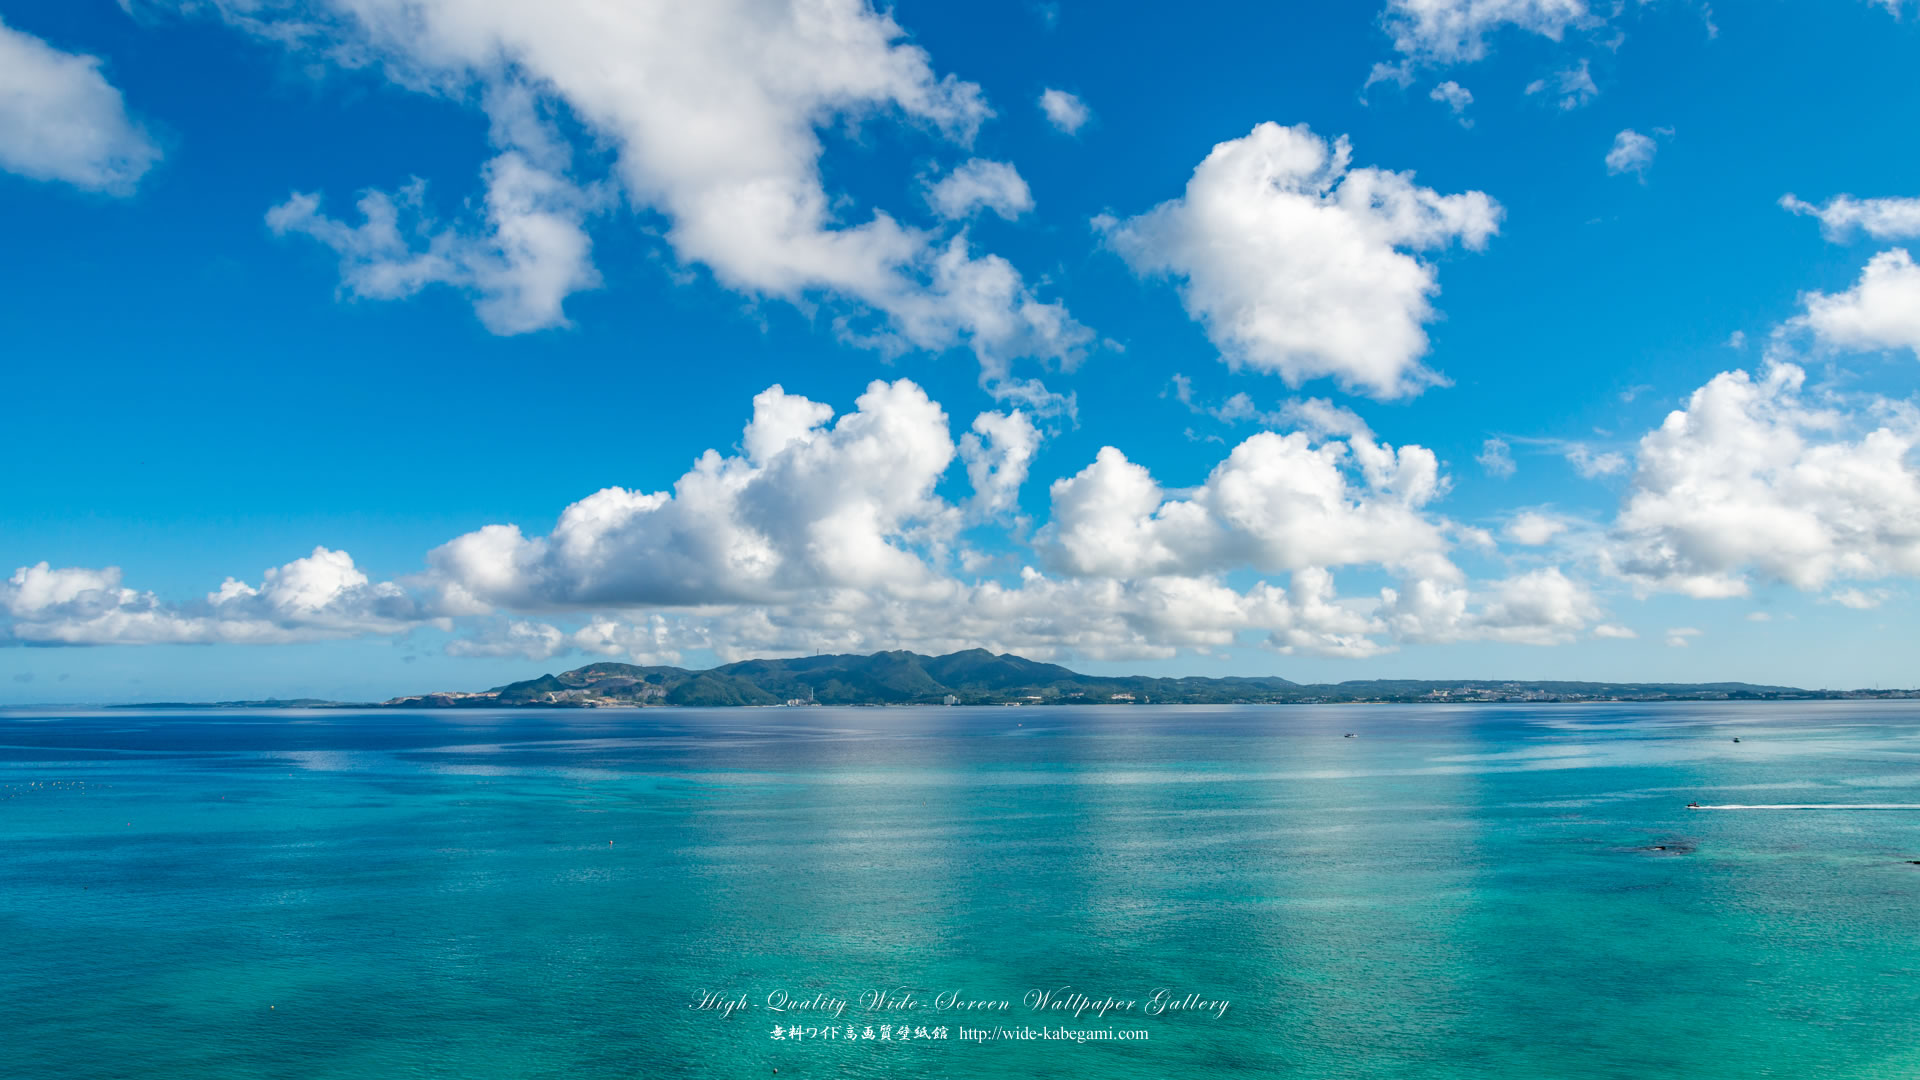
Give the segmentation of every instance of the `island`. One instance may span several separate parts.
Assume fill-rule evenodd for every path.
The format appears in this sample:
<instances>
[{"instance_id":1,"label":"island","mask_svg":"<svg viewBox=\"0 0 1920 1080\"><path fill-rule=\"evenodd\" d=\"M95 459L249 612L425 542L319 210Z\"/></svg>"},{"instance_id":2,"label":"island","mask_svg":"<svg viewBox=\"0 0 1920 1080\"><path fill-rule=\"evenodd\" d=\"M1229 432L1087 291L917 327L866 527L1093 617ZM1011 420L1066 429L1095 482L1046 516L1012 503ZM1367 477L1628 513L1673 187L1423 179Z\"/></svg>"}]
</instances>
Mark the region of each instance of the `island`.
<instances>
[{"instance_id":1,"label":"island","mask_svg":"<svg viewBox=\"0 0 1920 1080\"><path fill-rule=\"evenodd\" d=\"M332 708L444 709L521 707L782 706L1011 706L1036 705L1442 703L1881 699L1920 697L1917 690L1818 690L1734 682L1688 684L1480 679L1438 680L1376 679L1305 685L1276 676L1204 677L1093 676L1015 655L972 649L935 657L904 651L747 660L707 669L599 663L479 691L439 691L365 703L276 699L203 703L157 702L119 708Z\"/></svg>"}]
</instances>

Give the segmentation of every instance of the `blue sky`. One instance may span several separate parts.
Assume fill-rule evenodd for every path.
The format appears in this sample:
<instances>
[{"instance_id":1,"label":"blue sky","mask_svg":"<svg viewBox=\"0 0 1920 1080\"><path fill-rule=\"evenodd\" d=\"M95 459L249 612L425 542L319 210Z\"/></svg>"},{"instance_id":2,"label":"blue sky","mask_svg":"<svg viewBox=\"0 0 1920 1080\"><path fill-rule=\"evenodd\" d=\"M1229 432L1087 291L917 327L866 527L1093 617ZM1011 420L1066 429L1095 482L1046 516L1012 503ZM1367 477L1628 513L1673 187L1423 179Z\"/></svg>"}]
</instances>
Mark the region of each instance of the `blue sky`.
<instances>
[{"instance_id":1,"label":"blue sky","mask_svg":"<svg viewBox=\"0 0 1920 1080\"><path fill-rule=\"evenodd\" d=\"M1302 680L1459 675L1910 685L1911 578L1920 571L1915 374L1920 352L1920 190L1919 7L1866 0L1705 4L1384 0L1380 5L1184 5L749 3L596 7L418 0L0 1L0 306L11 395L0 532L0 703L281 695L357 697L488 685L602 658L700 665L752 655L988 646L1104 671L1279 674Z\"/></svg>"}]
</instances>

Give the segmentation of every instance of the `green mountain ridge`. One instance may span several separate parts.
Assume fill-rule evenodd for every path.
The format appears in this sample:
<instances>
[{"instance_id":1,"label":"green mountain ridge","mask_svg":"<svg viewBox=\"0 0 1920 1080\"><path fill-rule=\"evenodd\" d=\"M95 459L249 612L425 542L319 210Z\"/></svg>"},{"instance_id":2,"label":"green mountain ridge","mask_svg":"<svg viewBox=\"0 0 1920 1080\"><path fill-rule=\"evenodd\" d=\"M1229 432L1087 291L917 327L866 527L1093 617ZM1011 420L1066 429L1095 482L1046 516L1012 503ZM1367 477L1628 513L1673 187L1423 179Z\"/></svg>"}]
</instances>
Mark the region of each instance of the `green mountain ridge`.
<instances>
[{"instance_id":1,"label":"green mountain ridge","mask_svg":"<svg viewBox=\"0 0 1920 1080\"><path fill-rule=\"evenodd\" d=\"M1523 701L1797 699L1860 696L1908 696L1908 691L1822 691L1734 682L1690 684L1503 680L1357 680L1333 684L1301 684L1277 676L1207 677L1092 676L1015 655L973 649L937 657L903 651L740 661L701 671L673 667L599 663L473 693L433 693L400 697L381 704L391 708L454 708L532 706L761 706L791 704L847 705L1184 703L1188 704L1413 701Z\"/></svg>"},{"instance_id":2,"label":"green mountain ridge","mask_svg":"<svg viewBox=\"0 0 1920 1080\"><path fill-rule=\"evenodd\" d=\"M1819 690L1738 682L1684 683L1482 679L1367 679L1328 684L1303 684L1275 676L1207 677L1094 676L1019 656L974 649L935 657L904 651L741 661L704 670L603 662L479 691L446 691L403 696L378 703L347 703L304 698L214 702L160 702L108 707L156 709L227 708L435 708L850 705L1273 704L1401 702L1557 702L1721 700L1817 700L1920 697L1920 690Z\"/></svg>"}]
</instances>

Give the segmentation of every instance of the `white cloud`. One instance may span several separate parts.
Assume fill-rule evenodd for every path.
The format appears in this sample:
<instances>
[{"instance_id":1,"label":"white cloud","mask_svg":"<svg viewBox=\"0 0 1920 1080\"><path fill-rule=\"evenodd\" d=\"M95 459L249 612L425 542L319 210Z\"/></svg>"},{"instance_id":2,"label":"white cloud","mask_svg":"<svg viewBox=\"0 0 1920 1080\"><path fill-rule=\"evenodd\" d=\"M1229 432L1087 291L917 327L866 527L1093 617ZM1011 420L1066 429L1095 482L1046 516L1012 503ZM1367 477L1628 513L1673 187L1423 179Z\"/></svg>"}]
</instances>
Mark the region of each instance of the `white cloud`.
<instances>
[{"instance_id":1,"label":"white cloud","mask_svg":"<svg viewBox=\"0 0 1920 1080\"><path fill-rule=\"evenodd\" d=\"M1890 597L1891 593L1886 589L1863 590L1856 588L1845 588L1833 592L1828 598L1833 602L1855 610L1868 610L1878 607Z\"/></svg>"},{"instance_id":2,"label":"white cloud","mask_svg":"<svg viewBox=\"0 0 1920 1080\"><path fill-rule=\"evenodd\" d=\"M432 552L430 561L452 596L520 610L777 601L803 590L834 587L910 589L929 580L930 569L909 548L920 543L940 543L954 525L952 508L933 496L933 487L956 455L944 413L916 384L873 382L850 413L828 426L831 409L772 387L756 397L754 418L741 439L746 455L726 458L710 450L668 491L645 494L615 486L567 507L550 536L527 538L516 525L493 525L455 539Z\"/></svg>"},{"instance_id":3,"label":"white cloud","mask_svg":"<svg viewBox=\"0 0 1920 1080\"><path fill-rule=\"evenodd\" d=\"M1469 587L1459 573L1429 573L1404 579L1398 588L1383 589L1379 615L1396 641L1435 644L1479 639L1541 646L1567 643L1602 613L1587 587L1550 567L1491 582L1476 590Z\"/></svg>"},{"instance_id":4,"label":"white cloud","mask_svg":"<svg viewBox=\"0 0 1920 1080\"><path fill-rule=\"evenodd\" d=\"M1034 201L1028 185L1011 164L974 158L957 167L939 180L930 184L926 193L929 204L941 217L955 220L967 218L982 208L991 210L1004 219L1013 220L1034 207Z\"/></svg>"},{"instance_id":5,"label":"white cloud","mask_svg":"<svg viewBox=\"0 0 1920 1080\"><path fill-rule=\"evenodd\" d=\"M1512 542L1528 546L1540 546L1550 543L1555 537L1568 529L1568 523L1563 519L1534 511L1524 511L1513 516L1503 528L1503 535Z\"/></svg>"},{"instance_id":6,"label":"white cloud","mask_svg":"<svg viewBox=\"0 0 1920 1080\"><path fill-rule=\"evenodd\" d=\"M9 639L44 643L269 642L405 632L424 623L463 632L446 646L453 655L546 658L575 653L669 663L690 650L711 650L724 658L830 650L997 648L1043 657L1165 657L1183 649L1220 649L1259 641L1273 650L1353 657L1376 655L1406 643L1484 640L1547 644L1571 640L1602 615L1587 585L1552 567L1476 583L1448 558L1452 540L1493 547L1485 531L1456 525L1430 509L1448 487L1431 450L1380 443L1350 411L1316 400L1288 403L1269 419L1292 417L1303 430L1258 432L1231 449L1196 488L1170 490L1114 447L1050 488L1051 518L1027 545L1028 522L1014 515L1040 436L1023 411L981 413L955 447L945 412L912 382L872 383L847 415L774 386L758 396L735 453L704 452L670 489L649 494L610 487L566 507L550 534L531 536L509 523L480 528L430 551L426 573L376 584L343 552L324 549L268 572L257 587L231 579L203 600L174 606L121 585L119 571L24 567L0 587L0 612ZM1393 587L1341 596L1333 575L1348 570L1391 574ZM957 546L956 536L1013 518L995 552ZM937 493L958 456L973 491L963 510ZM1030 552L1039 564L985 579L965 576L1017 568Z\"/></svg>"},{"instance_id":7,"label":"white cloud","mask_svg":"<svg viewBox=\"0 0 1920 1080\"><path fill-rule=\"evenodd\" d=\"M1563 110L1572 110L1585 105L1598 95L1599 90L1591 75L1589 61L1582 59L1577 66L1559 71L1550 79L1539 79L1529 84L1524 90L1527 95L1550 93L1557 98L1558 107Z\"/></svg>"},{"instance_id":8,"label":"white cloud","mask_svg":"<svg viewBox=\"0 0 1920 1080\"><path fill-rule=\"evenodd\" d=\"M161 156L161 149L127 116L121 92L105 78L99 58L62 52L36 37L0 24L0 168L32 179L65 182L84 189L126 196Z\"/></svg>"},{"instance_id":9,"label":"white cloud","mask_svg":"<svg viewBox=\"0 0 1920 1080\"><path fill-rule=\"evenodd\" d=\"M1823 206L1814 206L1787 193L1778 204L1792 213L1813 216L1820 221L1823 233L1832 241L1846 240L1856 229L1875 240L1887 240L1920 237L1920 198L1882 198L1858 199L1842 194L1831 199Z\"/></svg>"},{"instance_id":10,"label":"white cloud","mask_svg":"<svg viewBox=\"0 0 1920 1080\"><path fill-rule=\"evenodd\" d=\"M268 212L266 222L277 234L299 233L318 240L339 255L342 291L366 299L403 299L432 284L450 285L476 293L475 309L484 324L496 334L514 334L568 325L562 303L574 292L595 287L601 282L590 258L591 244L582 224L593 200L564 177L538 168L516 150L495 157L484 169L487 186L485 229L438 227L425 210L425 183L415 182L394 195L369 190L357 204L364 221L355 227L321 214L319 194L297 193Z\"/></svg>"},{"instance_id":11,"label":"white cloud","mask_svg":"<svg viewBox=\"0 0 1920 1080\"><path fill-rule=\"evenodd\" d=\"M975 84L939 73L892 18L860 0L645 2L608 5L595 0L559 0L539 5L459 0L335 0L296 9L236 2L216 5L233 24L313 57L381 70L402 86L484 106L503 154L489 169L489 227L475 243L434 231L395 247L387 239L316 217L298 200L281 215L341 249L350 292L397 296L434 281L454 281L500 303L489 322L503 329L559 324L564 293L593 282L574 193L596 192L600 182L575 181L558 120L577 123L598 157L609 154L626 204L664 214L667 241L682 261L703 266L728 289L805 306L827 300L846 340L888 351L969 347L982 362L983 383L1017 397L1040 392L1008 371L1020 357L1074 363L1092 337L1058 302L1041 301L1007 260L973 251L965 236L913 228L880 209L865 214L827 190L822 177L820 128L876 120L901 121L963 147L992 112ZM516 202L501 192L507 154L526 159ZM436 242L462 252L479 251L502 280L493 281L468 259L435 250Z\"/></svg>"},{"instance_id":12,"label":"white cloud","mask_svg":"<svg viewBox=\"0 0 1920 1080\"><path fill-rule=\"evenodd\" d=\"M1377 618L1334 595L1331 578L1322 571L1295 574L1290 590L1260 583L1240 591L1208 578L1167 577L1126 580L1053 577L1029 567L1013 582L954 583L936 601L914 601L840 589L800 605L783 605L730 612L709 622L704 629L724 656L736 658L772 652L853 651L900 647L939 652L974 646L1044 658L1077 656L1094 659L1169 658L1182 649L1215 649L1234 645L1242 633L1264 634L1266 646L1285 653L1306 652L1350 658L1376 655L1393 647L1373 637L1383 629Z\"/></svg>"},{"instance_id":13,"label":"white cloud","mask_svg":"<svg viewBox=\"0 0 1920 1080\"><path fill-rule=\"evenodd\" d=\"M1741 370L1719 374L1641 440L1630 492L1614 524L1608 563L1638 586L1704 597L1746 596L1755 577L1814 592L1844 579L1861 581L1920 574L1920 476L1909 459L1920 438L1920 417L1912 407L1876 399L1853 413L1810 403L1803 392L1804 372L1791 364L1775 364L1756 379Z\"/></svg>"},{"instance_id":14,"label":"white cloud","mask_svg":"<svg viewBox=\"0 0 1920 1080\"><path fill-rule=\"evenodd\" d=\"M1679 627L1667 629L1666 644L1670 647L1689 647L1689 639L1703 635L1703 631L1690 627Z\"/></svg>"},{"instance_id":15,"label":"white cloud","mask_svg":"<svg viewBox=\"0 0 1920 1080\"><path fill-rule=\"evenodd\" d=\"M1305 648L1337 655L1367 655L1384 647L1377 634L1398 641L1427 642L1486 639L1542 644L1560 641L1599 614L1587 589L1555 570L1542 570L1474 589L1446 555L1448 523L1421 510L1445 488L1432 452L1413 445L1394 449L1360 432L1318 443L1299 432L1260 432L1239 444L1199 487L1171 494L1115 447L1104 448L1091 466L1052 485L1052 520L1039 536L1040 549L1057 569L1075 578L1114 581L1214 578L1237 569L1291 574L1291 588L1267 596L1289 622L1274 638L1277 648ZM1334 599L1330 568L1379 565L1400 575L1399 586L1381 591L1378 601Z\"/></svg>"},{"instance_id":16,"label":"white cloud","mask_svg":"<svg viewBox=\"0 0 1920 1080\"><path fill-rule=\"evenodd\" d=\"M1042 655L1165 656L1181 648L1221 648L1257 632L1276 650L1373 656L1402 642L1484 638L1541 643L1564 640L1598 615L1587 589L1553 570L1474 587L1445 554L1452 525L1424 510L1446 487L1430 450L1379 444L1351 414L1323 402L1298 403L1289 411L1345 438L1261 431L1241 443L1194 489L1172 493L1114 447L1050 488L1051 518L1034 543L1048 569L1026 568L1017 582L961 580L948 567L992 564L951 548L960 513L933 492L956 452L939 407L905 381L871 386L856 411L831 423L828 408L775 389L759 396L738 458L709 452L668 492L645 495L610 488L568 508L550 536L529 538L512 526L490 526L438 548L429 558L442 607L469 611L663 608L678 611L645 646L653 654L698 642L727 656L826 649L991 647ZM960 442L979 520L1011 511L1039 438L1029 419L1014 412L982 414ZM1381 566L1399 575L1400 585L1374 596L1339 597L1332 569ZM529 631L490 648L572 648L569 638ZM1246 571L1286 576L1287 584L1226 585L1227 574Z\"/></svg>"},{"instance_id":17,"label":"white cloud","mask_svg":"<svg viewBox=\"0 0 1920 1080\"><path fill-rule=\"evenodd\" d=\"M1242 566L1270 573L1371 563L1402 567L1428 564L1446 549L1442 527L1419 510L1442 490L1436 458L1425 447L1387 447L1362 436L1314 444L1305 433L1258 432L1234 448L1199 487L1176 496L1164 491L1147 470L1110 445L1085 470L1052 484L1052 520L1039 539L1055 565L1076 575L1126 577L1220 573Z\"/></svg>"},{"instance_id":18,"label":"white cloud","mask_svg":"<svg viewBox=\"0 0 1920 1080\"><path fill-rule=\"evenodd\" d=\"M1373 655L1390 648L1368 634L1381 630L1378 621L1334 598L1330 576L1312 573L1295 575L1291 591L1262 583L1238 591L1212 579L1179 576L1125 580L1052 577L1027 567L1015 583L955 584L936 607L845 592L810 606L774 608L727 618L715 632L736 651L748 640L785 640L791 649L811 648L863 650L910 646L932 651L977 646L1041 657L1074 655L1098 659L1167 658L1182 650L1230 647L1242 633L1264 633L1268 647L1284 652L1306 651L1349 658Z\"/></svg>"},{"instance_id":19,"label":"white cloud","mask_svg":"<svg viewBox=\"0 0 1920 1080\"><path fill-rule=\"evenodd\" d=\"M1601 610L1587 586L1570 578L1556 568L1544 568L1496 582L1488 589L1481 612L1470 621L1468 636L1510 643L1544 645L1565 643L1601 616Z\"/></svg>"},{"instance_id":20,"label":"white cloud","mask_svg":"<svg viewBox=\"0 0 1920 1080\"><path fill-rule=\"evenodd\" d=\"M1906 249L1894 248L1874 255L1853 287L1841 293L1806 292L1800 298L1805 311L1792 322L1808 328L1823 345L1850 350L1908 349L1920 356L1920 271Z\"/></svg>"},{"instance_id":21,"label":"white cloud","mask_svg":"<svg viewBox=\"0 0 1920 1080\"><path fill-rule=\"evenodd\" d=\"M1374 86L1391 83L1403 90L1412 83L1414 76L1411 62L1404 60L1398 64L1374 63L1361 90L1360 99L1362 104L1368 104L1368 95Z\"/></svg>"},{"instance_id":22,"label":"white cloud","mask_svg":"<svg viewBox=\"0 0 1920 1080\"><path fill-rule=\"evenodd\" d=\"M1646 170L1652 165L1658 147L1652 138L1630 129L1624 129L1617 134L1609 151L1604 158L1609 176L1631 172L1644 179Z\"/></svg>"},{"instance_id":23,"label":"white cloud","mask_svg":"<svg viewBox=\"0 0 1920 1080\"><path fill-rule=\"evenodd\" d=\"M1475 459L1490 476L1501 479L1509 478L1515 474L1517 467L1506 440L1496 437L1491 437L1484 440L1480 454Z\"/></svg>"},{"instance_id":24,"label":"white cloud","mask_svg":"<svg viewBox=\"0 0 1920 1080\"><path fill-rule=\"evenodd\" d=\"M1373 434L1367 423L1354 411L1323 398L1287 399L1274 413L1261 416L1262 422L1272 426L1291 425L1316 438L1345 438L1357 436L1369 440L1373 439Z\"/></svg>"},{"instance_id":25,"label":"white cloud","mask_svg":"<svg viewBox=\"0 0 1920 1080\"><path fill-rule=\"evenodd\" d=\"M1487 36L1507 26L1560 41L1568 30L1596 22L1584 0L1389 0L1383 19L1398 52L1423 60L1445 63L1480 60L1487 53Z\"/></svg>"},{"instance_id":26,"label":"white cloud","mask_svg":"<svg viewBox=\"0 0 1920 1080\"><path fill-rule=\"evenodd\" d=\"M1637 639L1637 633L1630 628L1616 624L1598 624L1593 629L1593 637L1603 639Z\"/></svg>"},{"instance_id":27,"label":"white cloud","mask_svg":"<svg viewBox=\"0 0 1920 1080\"><path fill-rule=\"evenodd\" d=\"M1750 613L1746 616L1746 620L1750 622L1770 622L1772 617L1769 613L1762 611L1755 611Z\"/></svg>"},{"instance_id":28,"label":"white cloud","mask_svg":"<svg viewBox=\"0 0 1920 1080\"><path fill-rule=\"evenodd\" d=\"M0 605L11 618L10 637L23 642L74 645L121 644L281 643L405 631L433 617L402 586L389 582L372 583L346 552L317 547L310 556L267 570L258 588L232 578L199 603L169 606L152 593L124 587L120 568L53 568L46 562L20 568L0 586Z\"/></svg>"},{"instance_id":29,"label":"white cloud","mask_svg":"<svg viewBox=\"0 0 1920 1080\"><path fill-rule=\"evenodd\" d=\"M1177 372L1170 378L1170 389L1175 399L1190 410L1196 412L1202 411L1194 402L1192 382L1191 378ZM1163 390L1160 395L1163 399L1168 396L1168 390Z\"/></svg>"},{"instance_id":30,"label":"white cloud","mask_svg":"<svg viewBox=\"0 0 1920 1080\"><path fill-rule=\"evenodd\" d=\"M477 632L450 640L445 647L446 654L459 657L516 657L537 661L577 653L623 658L635 663L673 665L683 660L682 651L674 644L687 636L662 616L654 615L638 623L626 623L603 617L593 619L571 632L541 621L515 620L490 625Z\"/></svg>"},{"instance_id":31,"label":"white cloud","mask_svg":"<svg viewBox=\"0 0 1920 1080\"><path fill-rule=\"evenodd\" d=\"M1351 150L1344 136L1331 144L1305 128L1263 123L1245 137L1218 144L1196 169L1183 195L1129 220L1096 219L1112 248L1140 275L1165 274L1179 279L1183 303L1231 365L1278 373L1292 385L1323 375L1382 398L1409 395L1442 380L1419 362L1429 347L1423 324L1435 317L1430 298L1438 291L1435 268L1412 253L1459 243L1478 251L1496 231L1503 211L1481 191L1446 196L1414 184L1412 174L1351 167Z\"/></svg>"},{"instance_id":32,"label":"white cloud","mask_svg":"<svg viewBox=\"0 0 1920 1080\"><path fill-rule=\"evenodd\" d=\"M1452 531L1454 538L1460 543L1487 553L1495 553L1498 549L1498 544L1492 532L1484 528L1454 523Z\"/></svg>"},{"instance_id":33,"label":"white cloud","mask_svg":"<svg viewBox=\"0 0 1920 1080\"><path fill-rule=\"evenodd\" d=\"M1429 94L1431 100L1446 104L1462 125L1469 127L1473 122L1463 114L1472 103L1474 99L1472 93L1453 80L1440 82Z\"/></svg>"},{"instance_id":34,"label":"white cloud","mask_svg":"<svg viewBox=\"0 0 1920 1080\"><path fill-rule=\"evenodd\" d=\"M969 432L962 435L959 450L974 492L972 507L976 514L988 517L1003 515L1017 509L1018 493L1026 478L1033 458L1039 447L1040 434L1025 413L1015 410L1007 413L989 412L976 416Z\"/></svg>"},{"instance_id":35,"label":"white cloud","mask_svg":"<svg viewBox=\"0 0 1920 1080\"><path fill-rule=\"evenodd\" d=\"M1566 459L1582 477L1590 479L1626 472L1628 461L1624 454L1616 451L1597 452L1582 444L1570 444L1563 451Z\"/></svg>"},{"instance_id":36,"label":"white cloud","mask_svg":"<svg viewBox=\"0 0 1920 1080\"><path fill-rule=\"evenodd\" d=\"M552 625L524 620L514 620L479 633L454 639L444 647L447 655L463 657L516 657L535 661L548 659L570 651L572 646L567 633Z\"/></svg>"},{"instance_id":37,"label":"white cloud","mask_svg":"<svg viewBox=\"0 0 1920 1080\"><path fill-rule=\"evenodd\" d=\"M1253 419L1261 414L1249 394L1237 391L1219 406L1209 410L1210 414L1223 422L1231 424Z\"/></svg>"},{"instance_id":38,"label":"white cloud","mask_svg":"<svg viewBox=\"0 0 1920 1080\"><path fill-rule=\"evenodd\" d=\"M1077 96L1067 91L1048 88L1039 97L1038 104L1051 125L1061 132L1071 135L1077 133L1091 118L1090 108Z\"/></svg>"}]
</instances>

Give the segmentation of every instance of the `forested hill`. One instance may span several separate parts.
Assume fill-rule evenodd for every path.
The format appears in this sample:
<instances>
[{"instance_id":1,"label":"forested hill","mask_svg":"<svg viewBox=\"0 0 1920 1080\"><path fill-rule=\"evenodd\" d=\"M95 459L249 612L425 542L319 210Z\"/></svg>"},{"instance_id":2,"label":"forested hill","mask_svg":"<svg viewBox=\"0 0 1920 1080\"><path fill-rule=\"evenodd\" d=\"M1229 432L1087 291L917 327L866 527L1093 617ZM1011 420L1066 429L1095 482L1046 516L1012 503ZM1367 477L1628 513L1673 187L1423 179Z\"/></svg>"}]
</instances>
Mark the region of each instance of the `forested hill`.
<instances>
[{"instance_id":1,"label":"forested hill","mask_svg":"<svg viewBox=\"0 0 1920 1080\"><path fill-rule=\"evenodd\" d=\"M431 693L392 699L384 707L617 706L646 705L723 706L796 704L843 705L967 704L1283 703L1386 701L1503 701L1666 700L1800 698L1872 695L1868 692L1841 693L1739 683L1682 684L1512 681L1508 680L1369 680L1307 686L1278 677L1174 678L1088 676L1057 665L977 649L938 657L902 651L745 661L697 671L674 667L600 663L478 692Z\"/></svg>"}]
</instances>

